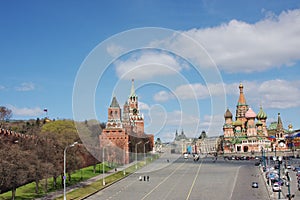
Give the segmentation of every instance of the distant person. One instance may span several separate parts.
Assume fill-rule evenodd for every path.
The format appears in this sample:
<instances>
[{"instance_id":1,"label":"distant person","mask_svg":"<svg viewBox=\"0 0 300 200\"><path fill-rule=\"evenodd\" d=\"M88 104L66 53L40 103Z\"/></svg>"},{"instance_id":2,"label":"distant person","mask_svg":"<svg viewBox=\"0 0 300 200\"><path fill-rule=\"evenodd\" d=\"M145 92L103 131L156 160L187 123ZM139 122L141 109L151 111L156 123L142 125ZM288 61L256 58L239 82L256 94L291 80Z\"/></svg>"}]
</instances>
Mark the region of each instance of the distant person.
<instances>
[{"instance_id":1,"label":"distant person","mask_svg":"<svg viewBox=\"0 0 300 200\"><path fill-rule=\"evenodd\" d=\"M146 176L144 176L144 181L146 181Z\"/></svg>"},{"instance_id":2,"label":"distant person","mask_svg":"<svg viewBox=\"0 0 300 200\"><path fill-rule=\"evenodd\" d=\"M139 176L139 180L142 181L142 176Z\"/></svg>"},{"instance_id":3,"label":"distant person","mask_svg":"<svg viewBox=\"0 0 300 200\"><path fill-rule=\"evenodd\" d=\"M147 181L149 181L149 176L147 176Z\"/></svg>"}]
</instances>

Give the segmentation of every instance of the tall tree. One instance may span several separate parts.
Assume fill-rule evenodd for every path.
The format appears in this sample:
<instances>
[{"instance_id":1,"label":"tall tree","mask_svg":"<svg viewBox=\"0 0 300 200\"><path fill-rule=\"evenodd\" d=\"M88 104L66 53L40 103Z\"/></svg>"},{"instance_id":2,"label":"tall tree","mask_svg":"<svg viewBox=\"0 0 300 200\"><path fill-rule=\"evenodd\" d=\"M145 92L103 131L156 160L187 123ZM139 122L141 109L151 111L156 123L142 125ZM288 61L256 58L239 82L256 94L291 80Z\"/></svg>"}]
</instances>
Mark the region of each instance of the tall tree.
<instances>
[{"instance_id":1,"label":"tall tree","mask_svg":"<svg viewBox=\"0 0 300 200\"><path fill-rule=\"evenodd\" d=\"M12 199L14 200L15 198L16 190L19 186L29 182L31 181L29 177L30 177L30 163L28 162L31 158L31 153L28 151L22 151L19 144L15 144L3 143L1 139L2 144L1 145L0 157L1 162L0 163L0 171L1 175L0 184L1 192L11 190L12 192Z\"/></svg>"},{"instance_id":2,"label":"tall tree","mask_svg":"<svg viewBox=\"0 0 300 200\"><path fill-rule=\"evenodd\" d=\"M0 106L0 121L3 122L5 120L9 120L12 116L12 110L9 109L3 106Z\"/></svg>"},{"instance_id":3,"label":"tall tree","mask_svg":"<svg viewBox=\"0 0 300 200\"><path fill-rule=\"evenodd\" d=\"M76 141L80 141L80 139L77 133L77 130L75 126L74 121L68 120L56 120L58 121L54 121L46 123L42 128L41 133L40 135L48 138L49 140L54 141L55 145L55 155L52 154L52 158L54 159L50 159L55 163L51 163L55 166L55 168L53 172L54 183L56 187L56 181L59 174L63 177L63 163L64 149L68 146ZM75 151L68 148L67 164L68 163L67 167L67 171L68 173L73 171L77 169L78 168L76 160Z\"/></svg>"}]
</instances>

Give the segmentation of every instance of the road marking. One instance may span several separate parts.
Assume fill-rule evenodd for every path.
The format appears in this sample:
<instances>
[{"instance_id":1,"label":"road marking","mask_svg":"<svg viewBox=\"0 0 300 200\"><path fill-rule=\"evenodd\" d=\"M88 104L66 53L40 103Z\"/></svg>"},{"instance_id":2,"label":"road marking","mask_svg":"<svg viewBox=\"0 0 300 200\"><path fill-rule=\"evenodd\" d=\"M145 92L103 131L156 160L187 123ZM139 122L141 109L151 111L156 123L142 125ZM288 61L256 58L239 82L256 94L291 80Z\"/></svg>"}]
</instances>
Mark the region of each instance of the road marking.
<instances>
[{"instance_id":1,"label":"road marking","mask_svg":"<svg viewBox=\"0 0 300 200\"><path fill-rule=\"evenodd\" d=\"M184 172L179 175L178 175L177 179L178 178L176 182L174 182L174 184L170 186L169 191L163 196L165 197L161 199L167 199L172 192L173 192L174 188L176 188L177 185L181 183L182 176L183 178L186 174L187 172L188 174L188 170L185 170Z\"/></svg>"},{"instance_id":2,"label":"road marking","mask_svg":"<svg viewBox=\"0 0 300 200\"><path fill-rule=\"evenodd\" d=\"M187 196L186 200L188 200L190 196L194 186L197 178L199 174L200 170L200 169L202 165L203 160L202 160L198 168L197 173L194 179L189 192Z\"/></svg>"},{"instance_id":3,"label":"road marking","mask_svg":"<svg viewBox=\"0 0 300 200\"><path fill-rule=\"evenodd\" d=\"M172 173L163 180L155 187L140 200L142 200L149 196L154 190L155 190L162 184L171 176L175 173L178 169L179 168L186 163L184 162L176 168Z\"/></svg>"},{"instance_id":4,"label":"road marking","mask_svg":"<svg viewBox=\"0 0 300 200\"><path fill-rule=\"evenodd\" d=\"M230 199L232 199L232 197L236 183L239 171L241 167L242 166L239 166L237 171L235 175L235 178L233 184L234 182L233 186L229 200Z\"/></svg>"}]
</instances>

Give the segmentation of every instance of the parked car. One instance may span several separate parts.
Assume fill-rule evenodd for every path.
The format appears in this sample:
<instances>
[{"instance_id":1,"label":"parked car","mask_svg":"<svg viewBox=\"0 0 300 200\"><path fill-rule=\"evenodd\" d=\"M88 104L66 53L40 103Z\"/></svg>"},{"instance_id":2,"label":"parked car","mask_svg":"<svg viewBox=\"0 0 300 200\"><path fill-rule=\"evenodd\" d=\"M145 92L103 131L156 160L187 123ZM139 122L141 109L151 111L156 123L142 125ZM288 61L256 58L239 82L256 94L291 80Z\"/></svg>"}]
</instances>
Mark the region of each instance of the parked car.
<instances>
[{"instance_id":1,"label":"parked car","mask_svg":"<svg viewBox=\"0 0 300 200\"><path fill-rule=\"evenodd\" d=\"M258 183L256 182L252 182L252 188L258 188Z\"/></svg>"},{"instance_id":2,"label":"parked car","mask_svg":"<svg viewBox=\"0 0 300 200\"><path fill-rule=\"evenodd\" d=\"M273 192L280 192L281 191L281 187L277 182L275 183L274 183L272 188L273 190Z\"/></svg>"},{"instance_id":3,"label":"parked car","mask_svg":"<svg viewBox=\"0 0 300 200\"><path fill-rule=\"evenodd\" d=\"M300 167L294 167L293 171L297 171L296 172L300 170Z\"/></svg>"},{"instance_id":4,"label":"parked car","mask_svg":"<svg viewBox=\"0 0 300 200\"><path fill-rule=\"evenodd\" d=\"M285 185L284 184L284 180L282 179L277 179L277 183L281 186Z\"/></svg>"},{"instance_id":5,"label":"parked car","mask_svg":"<svg viewBox=\"0 0 300 200\"><path fill-rule=\"evenodd\" d=\"M184 159L188 159L188 154L186 152L184 155Z\"/></svg>"}]
</instances>

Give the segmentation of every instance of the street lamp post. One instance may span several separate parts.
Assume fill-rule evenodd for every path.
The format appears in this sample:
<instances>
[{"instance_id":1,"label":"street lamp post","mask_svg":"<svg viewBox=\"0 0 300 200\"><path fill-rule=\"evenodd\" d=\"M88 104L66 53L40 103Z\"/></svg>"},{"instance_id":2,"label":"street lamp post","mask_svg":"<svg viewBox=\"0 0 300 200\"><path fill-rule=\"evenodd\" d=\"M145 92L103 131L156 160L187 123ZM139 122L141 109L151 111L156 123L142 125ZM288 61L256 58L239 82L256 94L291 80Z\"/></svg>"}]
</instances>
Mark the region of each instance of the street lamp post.
<instances>
[{"instance_id":1,"label":"street lamp post","mask_svg":"<svg viewBox=\"0 0 300 200\"><path fill-rule=\"evenodd\" d=\"M262 150L262 157L263 161L264 171L266 168L266 160L265 151L263 147L262 146L261 152Z\"/></svg>"},{"instance_id":2,"label":"street lamp post","mask_svg":"<svg viewBox=\"0 0 300 200\"><path fill-rule=\"evenodd\" d=\"M141 141L135 144L135 152L136 150L135 154L136 152L135 158L136 156L136 163L135 167L137 170L137 145L143 142Z\"/></svg>"},{"instance_id":3,"label":"street lamp post","mask_svg":"<svg viewBox=\"0 0 300 200\"><path fill-rule=\"evenodd\" d=\"M146 144L150 143L149 142L148 140L145 144L144 142L144 159L146 164L146 157L145 148Z\"/></svg>"},{"instance_id":4,"label":"street lamp post","mask_svg":"<svg viewBox=\"0 0 300 200\"><path fill-rule=\"evenodd\" d=\"M126 174L126 170L125 166L126 162L126 154L129 153L125 150L125 146L124 148L124 168L123 173L124 177ZM130 141L126 144L128 145L132 142Z\"/></svg>"},{"instance_id":5,"label":"street lamp post","mask_svg":"<svg viewBox=\"0 0 300 200\"><path fill-rule=\"evenodd\" d=\"M105 172L104 159L104 151L105 147L103 147L102 156L102 172L103 176L102 183L103 187L105 184L105 178L104 174Z\"/></svg>"},{"instance_id":6,"label":"street lamp post","mask_svg":"<svg viewBox=\"0 0 300 200\"><path fill-rule=\"evenodd\" d=\"M74 143L65 147L64 152L64 175L63 179L64 191L64 200L66 200L66 152L69 147L73 147L79 142L74 142Z\"/></svg>"},{"instance_id":7,"label":"street lamp post","mask_svg":"<svg viewBox=\"0 0 300 200\"><path fill-rule=\"evenodd\" d=\"M278 165L279 165L278 167L279 171L278 169L279 173L279 180L281 178L281 174L280 169L282 161L282 157L280 155L277 160L276 156L275 158L274 156L273 159L276 165L276 160L278 161ZM281 191L279 191L278 194L278 199L280 199Z\"/></svg>"},{"instance_id":8,"label":"street lamp post","mask_svg":"<svg viewBox=\"0 0 300 200\"><path fill-rule=\"evenodd\" d=\"M103 176L102 183L104 187L105 183L105 174L104 176L105 172L105 168L104 159L104 155L105 147L103 143L102 159L102 170ZM108 144L107 146L109 146Z\"/></svg>"}]
</instances>

